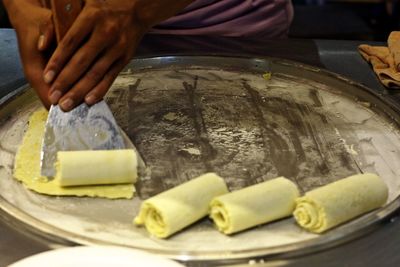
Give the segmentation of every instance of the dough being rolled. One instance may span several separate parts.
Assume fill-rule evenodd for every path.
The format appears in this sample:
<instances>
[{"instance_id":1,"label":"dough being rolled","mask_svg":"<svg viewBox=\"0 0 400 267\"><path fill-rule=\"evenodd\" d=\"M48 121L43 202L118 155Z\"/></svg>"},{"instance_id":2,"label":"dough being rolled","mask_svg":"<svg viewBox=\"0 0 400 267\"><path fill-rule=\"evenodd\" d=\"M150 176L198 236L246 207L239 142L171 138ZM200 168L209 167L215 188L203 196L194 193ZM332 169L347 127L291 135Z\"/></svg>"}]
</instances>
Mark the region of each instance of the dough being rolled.
<instances>
[{"instance_id":1,"label":"dough being rolled","mask_svg":"<svg viewBox=\"0 0 400 267\"><path fill-rule=\"evenodd\" d=\"M14 175L15 178L20 181L29 189L42 194L58 196L77 196L102 197L111 199L126 198L128 199L133 197L135 189L133 184L96 185L92 185L71 187L62 187L57 183L56 179L48 180L48 178L41 176L40 171L41 146L45 128L46 121L49 113L43 108L33 113L29 119L29 124L21 145L19 148L15 158Z\"/></svg>"},{"instance_id":2,"label":"dough being rolled","mask_svg":"<svg viewBox=\"0 0 400 267\"><path fill-rule=\"evenodd\" d=\"M135 225L144 225L151 234L159 238L165 238L173 234L200 219L208 214L210 201L217 196L228 193L228 189L223 179L214 173L208 173L201 176L146 200L142 203L140 211L134 221Z\"/></svg>"},{"instance_id":3,"label":"dough being rolled","mask_svg":"<svg viewBox=\"0 0 400 267\"><path fill-rule=\"evenodd\" d=\"M57 154L56 170L57 170L55 178L61 186L74 186L89 185L114 184L135 183L137 179L137 157L135 151L131 149L125 149L123 150L109 150L75 151L59 151Z\"/></svg>"},{"instance_id":4,"label":"dough being rolled","mask_svg":"<svg viewBox=\"0 0 400 267\"><path fill-rule=\"evenodd\" d=\"M374 174L358 174L332 183L308 192L303 197L296 199L296 208L294 212L294 216L298 224L309 231L316 233L320 233L367 212L380 207L386 203L388 196L388 188L381 178Z\"/></svg>"},{"instance_id":5,"label":"dough being rolled","mask_svg":"<svg viewBox=\"0 0 400 267\"><path fill-rule=\"evenodd\" d=\"M289 180L283 177L280 177L275 179L251 186L245 188L231 193L214 198L210 204L210 215L219 231L225 234L230 234L244 230L260 224L266 223L275 220L291 215L295 207L295 199L300 196L297 186Z\"/></svg>"}]
</instances>

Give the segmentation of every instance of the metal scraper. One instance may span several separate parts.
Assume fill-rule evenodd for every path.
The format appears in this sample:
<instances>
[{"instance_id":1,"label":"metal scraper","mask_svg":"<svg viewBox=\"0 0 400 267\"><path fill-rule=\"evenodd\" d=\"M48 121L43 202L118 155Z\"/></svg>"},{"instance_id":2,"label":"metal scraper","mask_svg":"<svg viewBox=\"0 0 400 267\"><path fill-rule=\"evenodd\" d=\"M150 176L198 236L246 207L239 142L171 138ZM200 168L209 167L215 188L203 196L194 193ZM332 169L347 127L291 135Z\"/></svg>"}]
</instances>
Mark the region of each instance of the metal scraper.
<instances>
[{"instance_id":1,"label":"metal scraper","mask_svg":"<svg viewBox=\"0 0 400 267\"><path fill-rule=\"evenodd\" d=\"M41 156L41 175L49 177L55 177L55 172L54 162L56 162L57 152L62 151L95 150L99 150L122 149L126 148L120 129L115 120L107 104L102 101L90 107L86 104L82 104L69 112L62 111L59 106L51 106L45 128L44 139L43 137Z\"/></svg>"},{"instance_id":2,"label":"metal scraper","mask_svg":"<svg viewBox=\"0 0 400 267\"><path fill-rule=\"evenodd\" d=\"M55 164L58 151L85 150L99 150L122 149L126 147L120 129L115 120L107 104L102 101L90 107L84 103L69 112L65 112L57 105L51 106L46 124L41 153L41 175L48 177L55 177ZM81 9L81 0L42 0L42 4L52 9L53 15L53 19L56 30L57 40L59 42L73 23Z\"/></svg>"}]
</instances>

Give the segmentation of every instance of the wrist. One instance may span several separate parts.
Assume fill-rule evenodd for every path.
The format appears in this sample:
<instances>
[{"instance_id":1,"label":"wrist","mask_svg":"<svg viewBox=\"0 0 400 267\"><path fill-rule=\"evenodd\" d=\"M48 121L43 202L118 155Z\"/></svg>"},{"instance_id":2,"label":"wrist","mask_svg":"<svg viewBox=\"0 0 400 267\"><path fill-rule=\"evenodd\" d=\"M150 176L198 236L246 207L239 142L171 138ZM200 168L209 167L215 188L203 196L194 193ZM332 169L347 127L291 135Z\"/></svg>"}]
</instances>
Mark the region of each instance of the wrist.
<instances>
[{"instance_id":1,"label":"wrist","mask_svg":"<svg viewBox=\"0 0 400 267\"><path fill-rule=\"evenodd\" d=\"M8 15L9 19L10 22L13 27L16 28L16 21L17 21L16 17L17 17L19 12L18 9L18 3L15 3L18 1L12 0L3 0L3 3Z\"/></svg>"}]
</instances>

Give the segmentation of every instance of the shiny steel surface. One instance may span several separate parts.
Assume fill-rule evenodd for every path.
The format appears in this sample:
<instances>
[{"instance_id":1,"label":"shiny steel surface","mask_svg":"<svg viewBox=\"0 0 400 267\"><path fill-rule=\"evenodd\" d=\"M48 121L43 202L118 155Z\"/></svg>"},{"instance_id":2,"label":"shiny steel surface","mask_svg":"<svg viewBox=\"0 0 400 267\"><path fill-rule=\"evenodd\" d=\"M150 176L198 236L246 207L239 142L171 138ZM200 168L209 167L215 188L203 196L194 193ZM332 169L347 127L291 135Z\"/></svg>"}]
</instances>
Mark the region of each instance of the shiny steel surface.
<instances>
[{"instance_id":1,"label":"shiny steel surface","mask_svg":"<svg viewBox=\"0 0 400 267\"><path fill-rule=\"evenodd\" d=\"M292 62L270 59L255 59L232 57L186 57L141 58L132 62L116 81L107 100L118 122L135 144L151 171L151 178L142 180L137 187L144 199L206 171L214 170L225 178L231 190L283 175L297 183L303 192L360 171L372 171L381 175L390 188L390 201L385 207L319 236L309 234L299 229L290 218L264 226L227 238L217 233L208 220L204 220L166 241L149 239L145 230L131 227L131 221L141 203L139 198L129 201L75 198L52 198L38 195L23 188L10 177L13 154L18 145L18 137L10 148L1 147L2 151L9 151L9 156L1 158L2 170L0 174L3 179L0 185L0 207L19 224L42 236L63 243L73 242L86 244L107 243L137 247L173 258L193 262L204 260L223 262L236 259L266 258L304 254L339 244L366 233L399 207L399 178L397 166L400 143L398 110L392 103L367 88L326 71ZM23 121L40 105L27 90L19 97L2 105L0 115L4 122L0 130L1 138L11 138L11 132L22 137ZM265 80L262 75L267 71L272 71L272 80ZM17 115L8 112L19 107Z\"/></svg>"}]
</instances>

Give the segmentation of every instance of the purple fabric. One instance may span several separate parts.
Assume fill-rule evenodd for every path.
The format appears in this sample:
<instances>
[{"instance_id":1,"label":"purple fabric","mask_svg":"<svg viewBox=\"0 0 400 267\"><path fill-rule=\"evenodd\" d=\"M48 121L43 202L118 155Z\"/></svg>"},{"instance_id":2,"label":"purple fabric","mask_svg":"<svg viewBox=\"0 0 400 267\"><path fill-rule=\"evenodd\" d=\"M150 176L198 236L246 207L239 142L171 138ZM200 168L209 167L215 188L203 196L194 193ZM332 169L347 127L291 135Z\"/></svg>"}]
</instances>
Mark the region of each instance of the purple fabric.
<instances>
[{"instance_id":1,"label":"purple fabric","mask_svg":"<svg viewBox=\"0 0 400 267\"><path fill-rule=\"evenodd\" d=\"M193 35L209 35L232 36L259 37L273 38L286 36L289 27L293 17L293 8L290 0L196 0L180 13L157 26L153 28L152 32L170 34Z\"/></svg>"}]
</instances>

